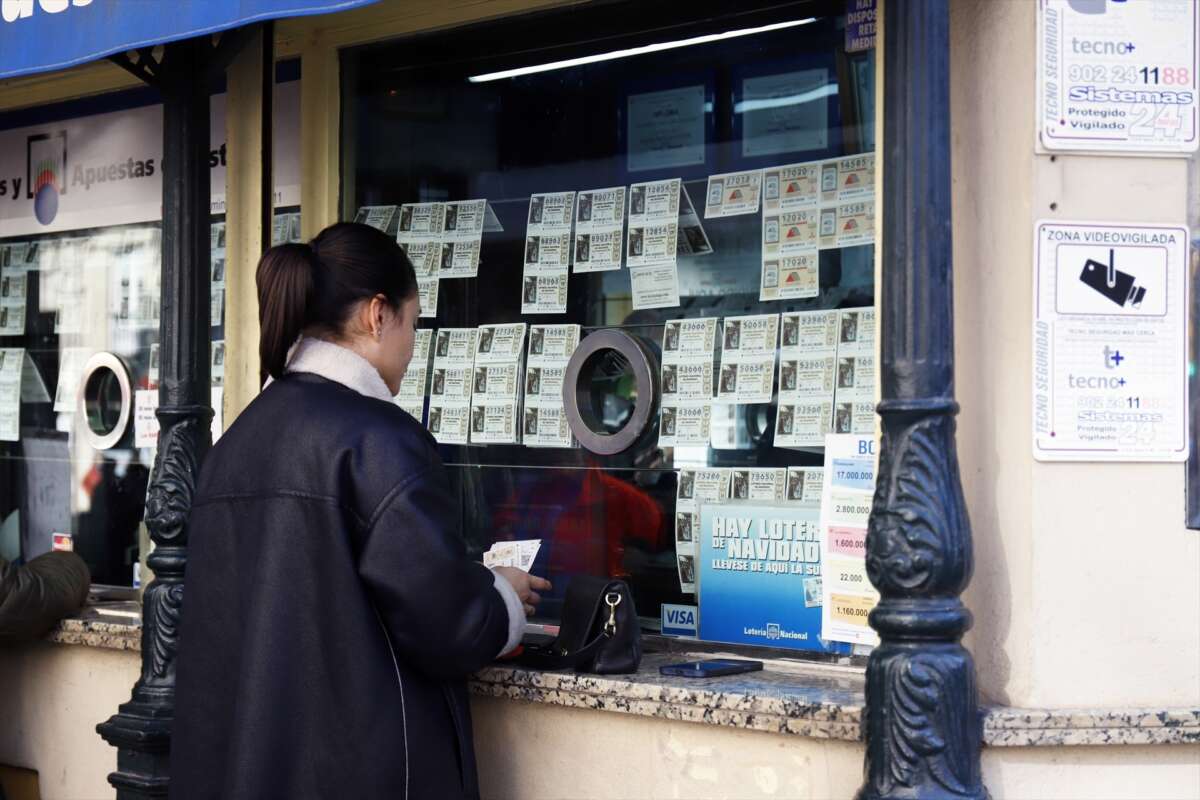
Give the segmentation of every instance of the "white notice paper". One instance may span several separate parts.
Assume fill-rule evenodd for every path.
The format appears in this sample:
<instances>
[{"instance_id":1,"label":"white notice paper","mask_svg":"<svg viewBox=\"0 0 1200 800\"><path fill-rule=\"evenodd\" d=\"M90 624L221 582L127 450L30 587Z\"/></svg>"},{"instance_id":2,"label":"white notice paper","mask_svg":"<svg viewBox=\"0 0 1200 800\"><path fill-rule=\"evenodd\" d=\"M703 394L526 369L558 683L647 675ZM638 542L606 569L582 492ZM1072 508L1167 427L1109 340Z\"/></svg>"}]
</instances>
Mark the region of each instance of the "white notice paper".
<instances>
[{"instance_id":1,"label":"white notice paper","mask_svg":"<svg viewBox=\"0 0 1200 800\"><path fill-rule=\"evenodd\" d=\"M1188 452L1187 317L1190 298L1187 267L1189 232L1184 226L1042 221L1035 226L1035 302L1033 369L1034 456L1042 461L1184 461Z\"/></svg>"},{"instance_id":2,"label":"white notice paper","mask_svg":"<svg viewBox=\"0 0 1200 800\"><path fill-rule=\"evenodd\" d=\"M1198 83L1198 6L1196 0L1040 0L1038 12L1038 105L1041 142L1047 149L1121 152L1129 155L1187 153L1197 151L1197 115L1200 110Z\"/></svg>"},{"instance_id":3,"label":"white notice paper","mask_svg":"<svg viewBox=\"0 0 1200 800\"><path fill-rule=\"evenodd\" d=\"M700 84L681 88L629 95L627 103L627 167L630 172L654 170L663 168L703 164L705 160L705 85Z\"/></svg>"}]
</instances>

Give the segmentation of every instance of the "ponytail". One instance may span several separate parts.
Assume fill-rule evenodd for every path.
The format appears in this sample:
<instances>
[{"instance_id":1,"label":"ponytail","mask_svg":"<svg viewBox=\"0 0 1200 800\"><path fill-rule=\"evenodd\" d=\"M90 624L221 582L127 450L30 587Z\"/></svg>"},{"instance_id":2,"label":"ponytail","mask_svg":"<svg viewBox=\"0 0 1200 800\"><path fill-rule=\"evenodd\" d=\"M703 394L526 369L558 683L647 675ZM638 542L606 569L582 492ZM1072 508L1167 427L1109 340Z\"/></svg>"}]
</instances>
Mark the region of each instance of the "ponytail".
<instances>
[{"instance_id":1,"label":"ponytail","mask_svg":"<svg viewBox=\"0 0 1200 800\"><path fill-rule=\"evenodd\" d=\"M270 248L260 260L256 273L260 328L260 377L264 383L267 376L278 379L285 373L289 349L304 332L340 337L346 334L346 323L359 302L381 295L395 311L418 291L414 268L406 255L393 238L374 228L357 223L338 223L327 228L308 244L285 244Z\"/></svg>"},{"instance_id":2,"label":"ponytail","mask_svg":"<svg viewBox=\"0 0 1200 800\"><path fill-rule=\"evenodd\" d=\"M270 248L260 261L256 274L256 280L259 304L260 339L259 352L261 381L265 382L267 375L278 380L284 371L289 350L308 323L316 286L317 259L311 247L304 244L284 244Z\"/></svg>"}]
</instances>

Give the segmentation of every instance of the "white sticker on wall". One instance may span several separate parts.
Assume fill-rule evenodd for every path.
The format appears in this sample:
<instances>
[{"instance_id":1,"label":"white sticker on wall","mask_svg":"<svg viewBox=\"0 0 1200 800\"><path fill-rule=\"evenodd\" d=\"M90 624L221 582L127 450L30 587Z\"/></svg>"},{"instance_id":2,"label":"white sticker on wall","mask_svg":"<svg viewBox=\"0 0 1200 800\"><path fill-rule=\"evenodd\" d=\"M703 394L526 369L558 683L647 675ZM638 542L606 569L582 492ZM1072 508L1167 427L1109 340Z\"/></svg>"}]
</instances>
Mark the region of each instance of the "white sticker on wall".
<instances>
[{"instance_id":1,"label":"white sticker on wall","mask_svg":"<svg viewBox=\"0 0 1200 800\"><path fill-rule=\"evenodd\" d=\"M1035 279L1033 349L1033 448L1036 459L1046 461L1181 461L1187 458L1187 325L1188 293L1186 264L1189 236L1184 226L1042 221L1035 228Z\"/></svg>"},{"instance_id":2,"label":"white sticker on wall","mask_svg":"<svg viewBox=\"0 0 1200 800\"><path fill-rule=\"evenodd\" d=\"M1198 82L1198 5L1196 0L1039 0L1037 76L1038 80L1039 129L1043 146L1051 150L1115 151L1130 154L1166 154L1195 152L1198 145L1197 114L1200 109Z\"/></svg>"}]
</instances>

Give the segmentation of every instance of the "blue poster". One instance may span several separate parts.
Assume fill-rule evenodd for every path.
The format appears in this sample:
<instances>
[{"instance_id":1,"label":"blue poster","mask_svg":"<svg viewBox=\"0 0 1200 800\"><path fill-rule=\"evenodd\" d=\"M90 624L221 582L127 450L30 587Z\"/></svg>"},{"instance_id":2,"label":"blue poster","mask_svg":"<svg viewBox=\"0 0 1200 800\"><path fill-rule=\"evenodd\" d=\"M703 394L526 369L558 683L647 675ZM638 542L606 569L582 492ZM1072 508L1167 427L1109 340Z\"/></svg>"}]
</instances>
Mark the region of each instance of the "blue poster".
<instances>
[{"instance_id":1,"label":"blue poster","mask_svg":"<svg viewBox=\"0 0 1200 800\"><path fill-rule=\"evenodd\" d=\"M371 4L378 0L150 0L1 0L0 5L0 79L62 69L125 51L214 33L266 20L343 11Z\"/></svg>"},{"instance_id":2,"label":"blue poster","mask_svg":"<svg viewBox=\"0 0 1200 800\"><path fill-rule=\"evenodd\" d=\"M700 563L697 589L699 608L699 636L701 640L786 648L831 653L850 653L850 645L821 640L821 591L819 504L730 503L704 504L701 509Z\"/></svg>"}]
</instances>

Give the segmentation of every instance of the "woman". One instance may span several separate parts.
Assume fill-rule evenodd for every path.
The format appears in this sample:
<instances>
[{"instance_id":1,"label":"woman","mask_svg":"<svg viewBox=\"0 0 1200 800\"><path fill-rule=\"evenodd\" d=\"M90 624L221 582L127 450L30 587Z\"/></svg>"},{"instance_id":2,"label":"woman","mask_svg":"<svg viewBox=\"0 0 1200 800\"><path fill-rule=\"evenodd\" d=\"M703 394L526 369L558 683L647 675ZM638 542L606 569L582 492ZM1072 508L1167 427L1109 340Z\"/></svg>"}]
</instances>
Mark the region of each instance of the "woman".
<instances>
[{"instance_id":1,"label":"woman","mask_svg":"<svg viewBox=\"0 0 1200 800\"><path fill-rule=\"evenodd\" d=\"M414 269L393 239L365 225L337 224L306 245L288 244L270 249L258 266L262 370L272 380L209 452L201 471L188 528L190 538L173 729L171 797L183 798L474 798L478 793L465 677L519 642L525 619L549 583L508 567L490 570L467 559L459 530L460 506L452 495L434 441L419 424L392 402L412 356L419 307Z\"/></svg>"}]
</instances>

